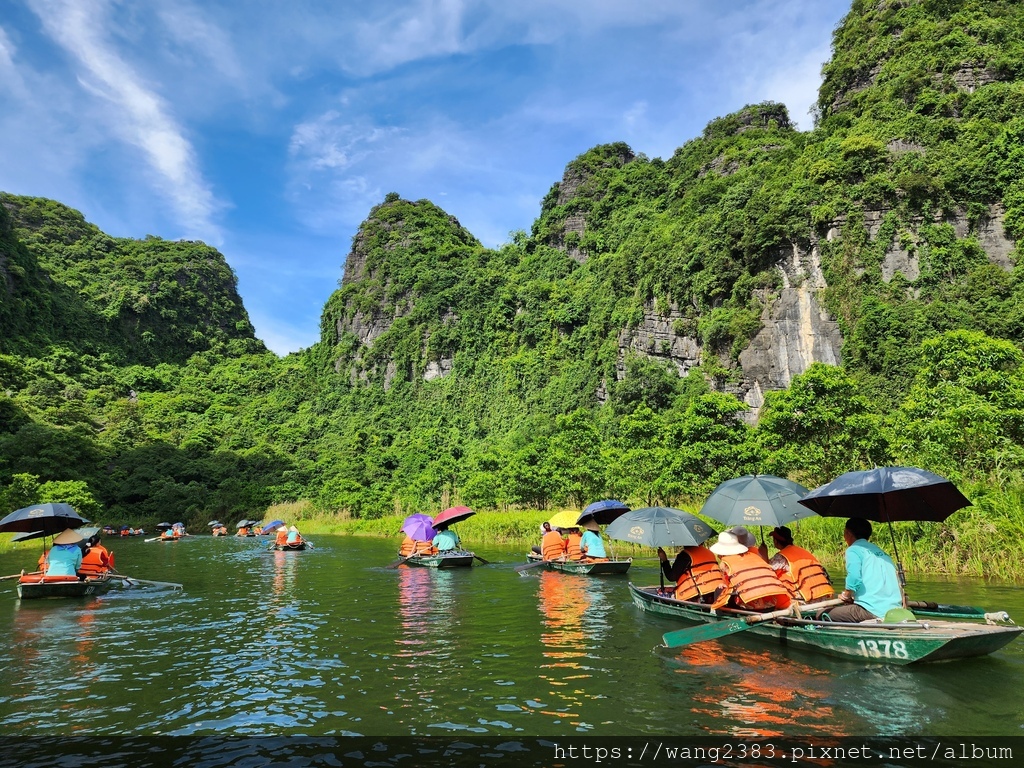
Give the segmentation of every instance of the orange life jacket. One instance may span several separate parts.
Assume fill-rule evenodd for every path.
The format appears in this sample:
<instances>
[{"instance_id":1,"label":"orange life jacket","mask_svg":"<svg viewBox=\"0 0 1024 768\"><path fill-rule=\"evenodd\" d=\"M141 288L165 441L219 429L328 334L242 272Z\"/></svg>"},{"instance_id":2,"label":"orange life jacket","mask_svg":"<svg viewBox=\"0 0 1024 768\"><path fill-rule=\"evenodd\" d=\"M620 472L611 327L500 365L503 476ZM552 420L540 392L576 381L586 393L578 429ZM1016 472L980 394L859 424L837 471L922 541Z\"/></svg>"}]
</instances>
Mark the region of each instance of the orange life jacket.
<instances>
[{"instance_id":1,"label":"orange life jacket","mask_svg":"<svg viewBox=\"0 0 1024 768\"><path fill-rule=\"evenodd\" d=\"M77 571L81 574L90 575L95 575L107 572L113 565L113 555L101 545L95 545L88 550L83 557L82 563Z\"/></svg>"},{"instance_id":2,"label":"orange life jacket","mask_svg":"<svg viewBox=\"0 0 1024 768\"><path fill-rule=\"evenodd\" d=\"M249 532L249 528L242 527L237 530L236 536L248 536Z\"/></svg>"},{"instance_id":3,"label":"orange life jacket","mask_svg":"<svg viewBox=\"0 0 1024 768\"><path fill-rule=\"evenodd\" d=\"M582 536L580 533L569 533L565 543L566 552L568 559L577 561L582 558L582 553L580 549L580 543Z\"/></svg>"},{"instance_id":4,"label":"orange life jacket","mask_svg":"<svg viewBox=\"0 0 1024 768\"><path fill-rule=\"evenodd\" d=\"M275 541L275 545L282 546L287 544L288 531L284 527L277 530Z\"/></svg>"},{"instance_id":5,"label":"orange life jacket","mask_svg":"<svg viewBox=\"0 0 1024 768\"><path fill-rule=\"evenodd\" d=\"M547 561L554 560L562 558L565 553L565 544L560 533L554 530L545 533L543 537L541 546L543 559Z\"/></svg>"},{"instance_id":6,"label":"orange life jacket","mask_svg":"<svg viewBox=\"0 0 1024 768\"><path fill-rule=\"evenodd\" d=\"M168 539L175 538L175 533L170 530L166 530L161 534L161 538Z\"/></svg>"},{"instance_id":7,"label":"orange life jacket","mask_svg":"<svg viewBox=\"0 0 1024 768\"><path fill-rule=\"evenodd\" d=\"M779 578L790 590L793 597L803 602L809 602L834 596L834 591L827 572L814 555L802 548L789 544L778 552L788 561L790 567L789 572L779 572Z\"/></svg>"},{"instance_id":8,"label":"orange life jacket","mask_svg":"<svg viewBox=\"0 0 1024 768\"><path fill-rule=\"evenodd\" d=\"M740 605L753 606L757 600L764 604L773 604L777 608L787 608L790 603L790 594L775 572L757 553L748 551L737 555L726 555L721 557L721 564L729 589L715 602L715 606L724 605L731 594Z\"/></svg>"},{"instance_id":9,"label":"orange life jacket","mask_svg":"<svg viewBox=\"0 0 1024 768\"><path fill-rule=\"evenodd\" d=\"M682 600L693 600L701 596L712 596L719 587L725 587L726 583L721 569L714 554L704 545L692 547L685 547L684 551L690 556L692 564L690 570L678 577L675 593L675 599Z\"/></svg>"}]
</instances>

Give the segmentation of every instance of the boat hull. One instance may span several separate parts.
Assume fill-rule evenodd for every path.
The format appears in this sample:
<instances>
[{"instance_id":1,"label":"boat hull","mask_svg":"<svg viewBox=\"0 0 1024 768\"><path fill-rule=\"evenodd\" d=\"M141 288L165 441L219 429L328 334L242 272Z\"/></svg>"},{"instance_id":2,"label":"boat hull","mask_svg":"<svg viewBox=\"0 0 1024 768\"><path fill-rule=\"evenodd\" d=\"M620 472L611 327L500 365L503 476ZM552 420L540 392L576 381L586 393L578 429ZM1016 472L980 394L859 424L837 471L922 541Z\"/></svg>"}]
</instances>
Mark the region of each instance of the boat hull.
<instances>
[{"instance_id":1,"label":"boat hull","mask_svg":"<svg viewBox=\"0 0 1024 768\"><path fill-rule=\"evenodd\" d=\"M274 545L273 549L276 551L304 551L307 547L307 542L299 542L301 543L290 545L287 544L283 545Z\"/></svg>"},{"instance_id":2,"label":"boat hull","mask_svg":"<svg viewBox=\"0 0 1024 768\"><path fill-rule=\"evenodd\" d=\"M470 567L473 565L474 553L461 552L456 554L414 555L405 560L406 564L423 567L438 568Z\"/></svg>"},{"instance_id":3,"label":"boat hull","mask_svg":"<svg viewBox=\"0 0 1024 768\"><path fill-rule=\"evenodd\" d=\"M845 624L785 618L753 625L744 632L789 648L795 648L863 662L903 665L923 662L958 659L987 655L1006 645L1020 635L1024 627L980 624L937 620L904 625L898 624ZM635 606L647 612L697 624L742 618L750 613L719 611L717 615L710 614L709 607L657 595L657 587L639 588L630 583L630 593Z\"/></svg>"},{"instance_id":4,"label":"boat hull","mask_svg":"<svg viewBox=\"0 0 1024 768\"><path fill-rule=\"evenodd\" d=\"M29 574L17 583L17 595L21 599L72 598L99 595L109 590L117 580L105 575L83 580L53 581L42 580L41 575L39 580L31 578L34 574Z\"/></svg>"},{"instance_id":5,"label":"boat hull","mask_svg":"<svg viewBox=\"0 0 1024 768\"><path fill-rule=\"evenodd\" d=\"M593 576L604 575L624 574L628 572L632 562L632 558L622 559L613 559L603 561L590 562L578 561L545 561L544 568L548 570L575 575L589 575ZM527 559L531 562L537 562L542 558L534 553L530 553Z\"/></svg>"}]
</instances>

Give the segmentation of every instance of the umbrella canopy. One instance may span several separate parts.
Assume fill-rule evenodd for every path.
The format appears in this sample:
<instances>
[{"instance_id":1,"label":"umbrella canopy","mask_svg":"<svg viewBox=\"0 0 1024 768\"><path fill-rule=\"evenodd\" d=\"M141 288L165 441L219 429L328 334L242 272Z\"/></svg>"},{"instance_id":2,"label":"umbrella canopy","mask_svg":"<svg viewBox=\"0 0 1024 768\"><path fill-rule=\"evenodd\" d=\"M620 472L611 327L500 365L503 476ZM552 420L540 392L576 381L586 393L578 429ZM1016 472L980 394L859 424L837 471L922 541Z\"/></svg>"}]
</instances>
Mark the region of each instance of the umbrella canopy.
<instances>
[{"instance_id":1,"label":"umbrella canopy","mask_svg":"<svg viewBox=\"0 0 1024 768\"><path fill-rule=\"evenodd\" d=\"M268 523L262 527L263 533L268 533L272 532L281 527L285 525L283 520L274 520Z\"/></svg>"},{"instance_id":2,"label":"umbrella canopy","mask_svg":"<svg viewBox=\"0 0 1024 768\"><path fill-rule=\"evenodd\" d=\"M214 521L210 521L207 525L212 528L215 527L222 525L218 520L212 520Z\"/></svg>"},{"instance_id":3,"label":"umbrella canopy","mask_svg":"<svg viewBox=\"0 0 1024 768\"><path fill-rule=\"evenodd\" d=\"M610 538L653 547L696 546L707 540L715 532L708 524L696 516L679 509L664 507L646 507L624 513L608 526L605 532Z\"/></svg>"},{"instance_id":4,"label":"umbrella canopy","mask_svg":"<svg viewBox=\"0 0 1024 768\"><path fill-rule=\"evenodd\" d=\"M242 519L235 524L236 529L240 529L242 528L251 526L253 524L247 519Z\"/></svg>"},{"instance_id":5,"label":"umbrella canopy","mask_svg":"<svg viewBox=\"0 0 1024 768\"><path fill-rule=\"evenodd\" d=\"M458 506L447 509L440 513L432 520L432 524L435 529L442 525L447 526L466 519L476 513L473 510L464 506Z\"/></svg>"},{"instance_id":6,"label":"umbrella canopy","mask_svg":"<svg viewBox=\"0 0 1024 768\"><path fill-rule=\"evenodd\" d=\"M172 528L172 524L165 522L161 522L154 527L158 530L164 530Z\"/></svg>"},{"instance_id":7,"label":"umbrella canopy","mask_svg":"<svg viewBox=\"0 0 1024 768\"><path fill-rule=\"evenodd\" d=\"M823 516L832 517L863 518L878 522L911 521L943 521L956 511L972 504L951 481L936 474L914 467L883 467L870 470L848 472L832 481L809 492L799 503Z\"/></svg>"},{"instance_id":8,"label":"umbrella canopy","mask_svg":"<svg viewBox=\"0 0 1024 768\"><path fill-rule=\"evenodd\" d=\"M749 475L725 481L716 487L700 510L701 514L729 526L783 526L815 514L814 510L800 505L800 501L808 492L807 488L790 480L770 475Z\"/></svg>"},{"instance_id":9,"label":"umbrella canopy","mask_svg":"<svg viewBox=\"0 0 1024 768\"><path fill-rule=\"evenodd\" d=\"M85 525L88 521L80 517L71 505L64 503L46 503L23 508L10 513L0 521L0 532L41 532L45 535L51 535L62 531L67 528L77 528Z\"/></svg>"},{"instance_id":10,"label":"umbrella canopy","mask_svg":"<svg viewBox=\"0 0 1024 768\"><path fill-rule=\"evenodd\" d=\"M431 541L437 533L433 525L433 520L429 515L423 514L416 514L406 517L402 524L401 531L405 533L411 538L418 541Z\"/></svg>"},{"instance_id":11,"label":"umbrella canopy","mask_svg":"<svg viewBox=\"0 0 1024 768\"><path fill-rule=\"evenodd\" d=\"M572 528L577 526L578 513L572 510L568 510L557 513L548 521L552 528Z\"/></svg>"},{"instance_id":12,"label":"umbrella canopy","mask_svg":"<svg viewBox=\"0 0 1024 768\"><path fill-rule=\"evenodd\" d=\"M598 525L605 525L609 524L630 510L628 506L618 500L606 499L591 503L577 516L577 524L583 524L587 518L592 518Z\"/></svg>"}]
</instances>

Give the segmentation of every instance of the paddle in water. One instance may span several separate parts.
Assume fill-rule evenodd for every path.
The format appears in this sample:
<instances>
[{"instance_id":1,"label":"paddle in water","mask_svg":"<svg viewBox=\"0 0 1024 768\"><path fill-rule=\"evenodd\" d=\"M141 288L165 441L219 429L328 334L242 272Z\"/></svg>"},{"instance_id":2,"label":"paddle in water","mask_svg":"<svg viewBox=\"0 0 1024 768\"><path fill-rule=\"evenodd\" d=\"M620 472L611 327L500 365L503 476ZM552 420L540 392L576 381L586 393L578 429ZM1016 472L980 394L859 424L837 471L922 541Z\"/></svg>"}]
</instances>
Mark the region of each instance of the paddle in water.
<instances>
[{"instance_id":1,"label":"paddle in water","mask_svg":"<svg viewBox=\"0 0 1024 768\"><path fill-rule=\"evenodd\" d=\"M541 560L537 560L524 564L514 566L513 570L517 572L517 573L521 573L527 570L537 567L544 566L547 561Z\"/></svg>"},{"instance_id":2,"label":"paddle in water","mask_svg":"<svg viewBox=\"0 0 1024 768\"><path fill-rule=\"evenodd\" d=\"M488 561L478 555L474 554L474 558L484 565L490 564L490 561Z\"/></svg>"},{"instance_id":3,"label":"paddle in water","mask_svg":"<svg viewBox=\"0 0 1024 768\"><path fill-rule=\"evenodd\" d=\"M721 621L686 629L673 631L663 635L663 640L666 646L670 648L683 646L715 639L750 629L757 624L783 617L793 615L792 607L763 614L757 614L733 620ZM814 612L844 603L840 598L817 603L800 606L802 612Z\"/></svg>"}]
</instances>

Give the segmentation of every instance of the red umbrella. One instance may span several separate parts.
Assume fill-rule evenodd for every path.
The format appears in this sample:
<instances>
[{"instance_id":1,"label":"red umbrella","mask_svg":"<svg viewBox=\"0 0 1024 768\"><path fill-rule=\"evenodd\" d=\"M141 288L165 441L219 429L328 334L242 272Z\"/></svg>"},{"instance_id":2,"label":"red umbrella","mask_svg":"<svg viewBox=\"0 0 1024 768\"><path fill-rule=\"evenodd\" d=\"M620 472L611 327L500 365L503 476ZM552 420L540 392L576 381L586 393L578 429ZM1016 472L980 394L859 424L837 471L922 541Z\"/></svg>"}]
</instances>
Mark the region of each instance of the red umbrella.
<instances>
[{"instance_id":1,"label":"red umbrella","mask_svg":"<svg viewBox=\"0 0 1024 768\"><path fill-rule=\"evenodd\" d=\"M476 513L473 510L464 506L458 506L447 509L440 513L433 519L432 524L435 529L441 526L447 526L466 519Z\"/></svg>"}]
</instances>

